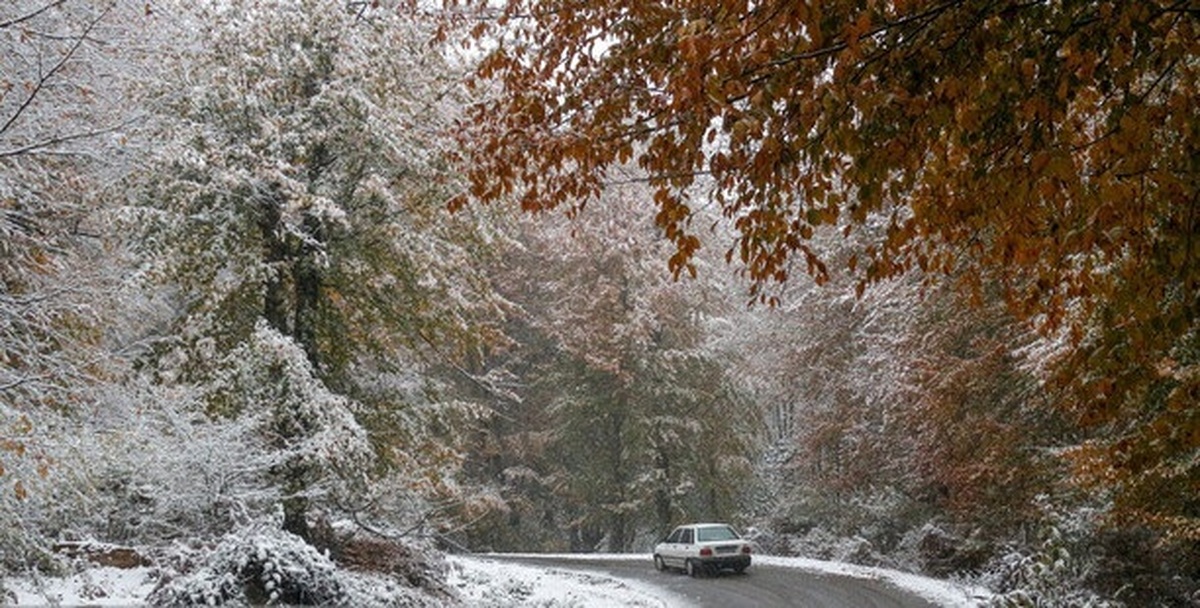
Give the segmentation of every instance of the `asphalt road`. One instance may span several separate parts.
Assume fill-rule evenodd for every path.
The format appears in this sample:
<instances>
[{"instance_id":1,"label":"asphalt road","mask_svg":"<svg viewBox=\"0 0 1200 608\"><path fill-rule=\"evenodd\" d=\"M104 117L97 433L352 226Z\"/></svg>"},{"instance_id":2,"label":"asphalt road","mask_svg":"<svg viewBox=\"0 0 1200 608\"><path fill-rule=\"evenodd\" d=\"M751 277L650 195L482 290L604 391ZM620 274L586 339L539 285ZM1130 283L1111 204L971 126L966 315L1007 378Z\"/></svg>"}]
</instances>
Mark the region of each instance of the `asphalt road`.
<instances>
[{"instance_id":1,"label":"asphalt road","mask_svg":"<svg viewBox=\"0 0 1200 608\"><path fill-rule=\"evenodd\" d=\"M603 573L612 576L646 583L668 590L674 595L688 599L695 607L750 608L791 607L816 608L938 608L934 603L882 582L842 576L817 574L781 567L754 565L743 575L726 573L713 577L690 578L680 573L655 571L649 557L644 561L589 559L575 559L567 560L526 556L516 557L489 554L488 559L503 559L522 563L549 566L563 570L578 570Z\"/></svg>"}]
</instances>

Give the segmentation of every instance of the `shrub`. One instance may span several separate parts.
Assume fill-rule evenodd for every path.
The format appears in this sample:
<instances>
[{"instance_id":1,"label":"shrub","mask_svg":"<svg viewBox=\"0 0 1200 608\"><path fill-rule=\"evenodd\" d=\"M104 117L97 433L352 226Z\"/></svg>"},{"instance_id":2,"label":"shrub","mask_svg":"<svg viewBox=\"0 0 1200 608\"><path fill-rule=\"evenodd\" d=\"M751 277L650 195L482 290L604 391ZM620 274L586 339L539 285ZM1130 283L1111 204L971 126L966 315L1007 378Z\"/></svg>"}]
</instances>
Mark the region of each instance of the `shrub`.
<instances>
[{"instance_id":1,"label":"shrub","mask_svg":"<svg viewBox=\"0 0 1200 608\"><path fill-rule=\"evenodd\" d=\"M349 603L348 593L338 576L334 563L300 538L280 529L277 521L266 521L244 526L225 536L214 550L199 565L195 571L173 578L154 591L147 600L153 605L251 605L274 604L301 605L345 605Z\"/></svg>"}]
</instances>

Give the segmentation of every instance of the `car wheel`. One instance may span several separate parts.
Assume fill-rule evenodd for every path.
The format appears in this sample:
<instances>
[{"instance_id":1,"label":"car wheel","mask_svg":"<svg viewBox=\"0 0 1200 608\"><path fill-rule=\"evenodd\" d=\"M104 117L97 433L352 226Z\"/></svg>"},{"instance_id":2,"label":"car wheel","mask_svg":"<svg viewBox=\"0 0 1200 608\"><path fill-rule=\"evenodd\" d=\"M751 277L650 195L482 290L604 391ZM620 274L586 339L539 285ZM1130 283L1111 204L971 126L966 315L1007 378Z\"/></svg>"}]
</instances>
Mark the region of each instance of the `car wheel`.
<instances>
[{"instance_id":1,"label":"car wheel","mask_svg":"<svg viewBox=\"0 0 1200 608\"><path fill-rule=\"evenodd\" d=\"M685 568L687 575L694 578L700 576L700 568L694 561L689 559L685 563Z\"/></svg>"},{"instance_id":2,"label":"car wheel","mask_svg":"<svg viewBox=\"0 0 1200 608\"><path fill-rule=\"evenodd\" d=\"M665 570L665 563L660 555L654 555L654 565L656 570L661 572Z\"/></svg>"},{"instance_id":3,"label":"car wheel","mask_svg":"<svg viewBox=\"0 0 1200 608\"><path fill-rule=\"evenodd\" d=\"M735 573L741 575L745 574L746 572L746 567L742 566L740 567L736 567L735 569Z\"/></svg>"}]
</instances>

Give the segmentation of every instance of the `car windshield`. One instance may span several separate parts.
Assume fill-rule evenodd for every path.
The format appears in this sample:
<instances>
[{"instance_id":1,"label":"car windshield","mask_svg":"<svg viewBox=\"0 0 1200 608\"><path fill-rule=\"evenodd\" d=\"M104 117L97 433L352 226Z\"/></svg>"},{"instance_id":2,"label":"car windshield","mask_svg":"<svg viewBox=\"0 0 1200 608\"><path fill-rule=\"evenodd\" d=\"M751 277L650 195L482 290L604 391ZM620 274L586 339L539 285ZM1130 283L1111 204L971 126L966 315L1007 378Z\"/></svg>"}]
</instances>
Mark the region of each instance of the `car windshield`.
<instances>
[{"instance_id":1,"label":"car windshield","mask_svg":"<svg viewBox=\"0 0 1200 608\"><path fill-rule=\"evenodd\" d=\"M727 526L716 526L712 527L705 527L697 529L698 538L698 542L720 541L731 540L736 540L740 537L735 533L733 529Z\"/></svg>"}]
</instances>

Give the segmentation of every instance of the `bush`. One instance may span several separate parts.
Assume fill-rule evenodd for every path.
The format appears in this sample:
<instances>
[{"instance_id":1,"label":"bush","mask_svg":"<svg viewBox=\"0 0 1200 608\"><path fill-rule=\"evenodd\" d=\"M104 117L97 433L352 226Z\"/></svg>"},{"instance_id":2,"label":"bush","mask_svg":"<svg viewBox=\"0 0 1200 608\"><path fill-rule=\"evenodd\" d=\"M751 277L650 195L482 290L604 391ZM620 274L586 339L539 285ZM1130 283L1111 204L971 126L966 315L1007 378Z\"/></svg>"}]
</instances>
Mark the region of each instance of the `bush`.
<instances>
[{"instance_id":1,"label":"bush","mask_svg":"<svg viewBox=\"0 0 1200 608\"><path fill-rule=\"evenodd\" d=\"M1094 515L1087 510L1061 511L1044 497L1039 497L1039 506L1045 515L1039 543L1031 547L1014 549L997 558L984 573L981 579L988 587L998 592L989 605L999 608L1030 608L1042 606L1053 606L1067 608L1115 608L1122 605L1099 596L1086 585L1095 570L1096 561L1087 549L1095 533Z\"/></svg>"},{"instance_id":2,"label":"bush","mask_svg":"<svg viewBox=\"0 0 1200 608\"><path fill-rule=\"evenodd\" d=\"M954 526L940 522L928 522L922 526L909 531L903 536L896 550L896 559L913 565L913 569L929 575L943 578L977 573L984 567L994 550L993 544L971 532L963 533Z\"/></svg>"},{"instance_id":3,"label":"bush","mask_svg":"<svg viewBox=\"0 0 1200 608\"><path fill-rule=\"evenodd\" d=\"M195 571L170 579L152 593L147 601L153 605L251 605L274 604L303 605L347 605L350 598L331 560L298 537L280 529L278 522L268 521L245 526L225 536L214 550L203 560Z\"/></svg>"}]
</instances>

